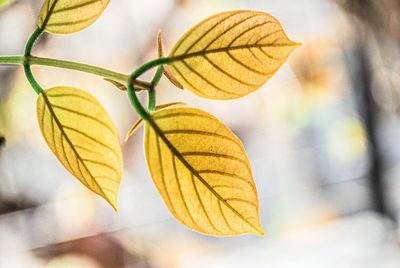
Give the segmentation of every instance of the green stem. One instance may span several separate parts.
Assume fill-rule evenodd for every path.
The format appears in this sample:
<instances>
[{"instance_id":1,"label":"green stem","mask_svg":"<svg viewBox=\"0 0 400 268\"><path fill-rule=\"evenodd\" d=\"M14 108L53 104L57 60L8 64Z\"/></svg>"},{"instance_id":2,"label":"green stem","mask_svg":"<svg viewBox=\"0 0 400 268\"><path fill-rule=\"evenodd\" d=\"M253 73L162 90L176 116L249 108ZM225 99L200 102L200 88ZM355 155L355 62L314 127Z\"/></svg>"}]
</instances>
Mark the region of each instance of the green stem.
<instances>
[{"instance_id":1,"label":"green stem","mask_svg":"<svg viewBox=\"0 0 400 268\"><path fill-rule=\"evenodd\" d=\"M131 77L134 82L136 79L137 78L144 73L149 70L160 65L166 64L170 62L170 58L168 57L159 57L161 58L157 58L142 65L131 74Z\"/></svg>"},{"instance_id":2,"label":"green stem","mask_svg":"<svg viewBox=\"0 0 400 268\"><path fill-rule=\"evenodd\" d=\"M25 75L28 81L31 85L32 87L38 95L42 93L44 91L41 87L37 82L34 77L29 64L25 60L23 63ZM35 42L43 32L42 28L37 27L28 40L26 45L25 47L24 54L25 58L31 56L31 51Z\"/></svg>"},{"instance_id":3,"label":"green stem","mask_svg":"<svg viewBox=\"0 0 400 268\"><path fill-rule=\"evenodd\" d=\"M37 27L33 33L32 33L27 42L25 47L24 54L25 57L31 56L31 51L33 47L34 44L39 37L43 32L43 29Z\"/></svg>"},{"instance_id":4,"label":"green stem","mask_svg":"<svg viewBox=\"0 0 400 268\"><path fill-rule=\"evenodd\" d=\"M148 92L148 108L151 113L155 111L156 101L156 94L155 89L159 82L163 74L163 70L164 70L163 66L159 66L151 82L152 86L150 90Z\"/></svg>"},{"instance_id":5,"label":"green stem","mask_svg":"<svg viewBox=\"0 0 400 268\"><path fill-rule=\"evenodd\" d=\"M24 65L24 69L25 75L27 79L31 86L38 95L40 95L43 91L42 87L39 85L34 77L29 65Z\"/></svg>"},{"instance_id":6,"label":"green stem","mask_svg":"<svg viewBox=\"0 0 400 268\"><path fill-rule=\"evenodd\" d=\"M148 112L144 109L139 100L137 96L133 85L128 85L127 90L129 98L133 106L139 115L143 120L148 121L150 118L150 116Z\"/></svg>"},{"instance_id":7,"label":"green stem","mask_svg":"<svg viewBox=\"0 0 400 268\"><path fill-rule=\"evenodd\" d=\"M134 89L133 82L141 75L147 71L155 67L168 63L171 59L167 57L161 57L156 59L155 59L146 63L142 65L132 73L130 77L132 79L131 80L128 85L128 95L131 102L135 109L139 115L143 120L147 121L150 119L150 115L144 108L141 104L138 98ZM150 103L150 102L155 101L155 95L153 96L149 95L149 105L154 105ZM157 78L156 76L155 78L159 80L161 77ZM154 100L150 100L151 97ZM155 93L150 93L153 94ZM154 104L155 107L155 102ZM157 72L156 75L157 76Z\"/></svg>"},{"instance_id":8,"label":"green stem","mask_svg":"<svg viewBox=\"0 0 400 268\"><path fill-rule=\"evenodd\" d=\"M56 59L37 57L31 56L27 57L21 56L0 56L0 65L24 65L24 63L31 65L37 65L53 67L74 70L78 71L92 74L113 80L125 84L129 82L130 76L125 74L120 73L99 67L91 65L68 61ZM135 80L134 83L135 87L148 90L151 86L151 84L140 80Z\"/></svg>"}]
</instances>

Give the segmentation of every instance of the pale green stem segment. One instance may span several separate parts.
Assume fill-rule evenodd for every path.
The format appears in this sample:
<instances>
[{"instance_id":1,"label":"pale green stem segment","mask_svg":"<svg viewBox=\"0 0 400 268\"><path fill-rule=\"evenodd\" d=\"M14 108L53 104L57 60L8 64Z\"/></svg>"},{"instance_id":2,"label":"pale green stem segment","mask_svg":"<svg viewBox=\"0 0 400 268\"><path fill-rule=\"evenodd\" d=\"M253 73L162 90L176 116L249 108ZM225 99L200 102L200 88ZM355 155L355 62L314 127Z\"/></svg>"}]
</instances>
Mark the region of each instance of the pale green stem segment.
<instances>
[{"instance_id":1,"label":"pale green stem segment","mask_svg":"<svg viewBox=\"0 0 400 268\"><path fill-rule=\"evenodd\" d=\"M91 65L63 60L30 56L26 57L22 56L0 56L0 65L24 65L24 63L31 65L37 65L53 67L74 70L87 73L93 74L102 77L110 79L124 84L128 83L130 77L129 75L120 73L99 67ZM151 88L151 83L146 82L138 80L134 81L135 87L148 90L147 89Z\"/></svg>"}]
</instances>

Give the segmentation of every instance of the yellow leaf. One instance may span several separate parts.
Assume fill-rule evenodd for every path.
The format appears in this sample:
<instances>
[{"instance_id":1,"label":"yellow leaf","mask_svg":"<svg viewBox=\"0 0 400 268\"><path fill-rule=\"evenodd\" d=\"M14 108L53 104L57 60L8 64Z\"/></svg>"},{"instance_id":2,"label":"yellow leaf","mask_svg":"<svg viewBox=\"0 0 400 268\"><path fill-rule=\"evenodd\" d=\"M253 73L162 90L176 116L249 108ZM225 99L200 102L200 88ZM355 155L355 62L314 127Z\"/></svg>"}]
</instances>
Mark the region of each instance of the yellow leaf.
<instances>
[{"instance_id":1,"label":"yellow leaf","mask_svg":"<svg viewBox=\"0 0 400 268\"><path fill-rule=\"evenodd\" d=\"M184 107L159 110L152 114L150 120L145 123L145 139L144 144L147 163L153 180L171 213L181 222L190 228L202 233L218 236L227 236L248 233L263 235L264 233L259 220L259 204L250 164L242 144L238 138L225 126L213 116L197 109Z\"/></svg>"},{"instance_id":2,"label":"yellow leaf","mask_svg":"<svg viewBox=\"0 0 400 268\"><path fill-rule=\"evenodd\" d=\"M289 40L278 20L267 13L241 10L221 13L204 20L183 35L175 45L169 54L171 71L177 80L187 88L202 97L212 99L232 99L244 96L258 89L280 68L294 48L301 45Z\"/></svg>"},{"instance_id":3,"label":"yellow leaf","mask_svg":"<svg viewBox=\"0 0 400 268\"><path fill-rule=\"evenodd\" d=\"M40 95L37 101L37 116L41 131L49 147L66 169L83 183L87 187L104 198L117 210L117 198L122 172L122 157L118 135L115 127L110 117L98 101L91 95L82 90L69 87L56 87L47 90Z\"/></svg>"},{"instance_id":4,"label":"yellow leaf","mask_svg":"<svg viewBox=\"0 0 400 268\"><path fill-rule=\"evenodd\" d=\"M40 12L38 26L47 32L57 34L68 34L79 31L91 25L102 13L108 4L110 0L46 0L43 5Z\"/></svg>"}]
</instances>

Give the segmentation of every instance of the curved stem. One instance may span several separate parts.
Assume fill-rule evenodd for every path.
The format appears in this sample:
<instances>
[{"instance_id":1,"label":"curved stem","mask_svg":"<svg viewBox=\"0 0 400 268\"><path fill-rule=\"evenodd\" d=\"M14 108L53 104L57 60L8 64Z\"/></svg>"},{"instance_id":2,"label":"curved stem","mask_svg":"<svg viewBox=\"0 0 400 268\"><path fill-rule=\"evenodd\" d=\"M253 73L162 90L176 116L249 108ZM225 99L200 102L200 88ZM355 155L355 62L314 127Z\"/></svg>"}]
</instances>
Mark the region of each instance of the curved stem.
<instances>
[{"instance_id":1,"label":"curved stem","mask_svg":"<svg viewBox=\"0 0 400 268\"><path fill-rule=\"evenodd\" d=\"M37 65L53 67L74 70L78 71L92 74L106 78L125 84L130 80L130 76L103 68L91 65L69 61L62 60L56 59L39 57L29 56L26 57L22 56L0 56L0 65L24 65L24 63L31 65ZM151 84L145 81L135 80L134 83L135 87L148 90L147 89L151 88Z\"/></svg>"},{"instance_id":2,"label":"curved stem","mask_svg":"<svg viewBox=\"0 0 400 268\"><path fill-rule=\"evenodd\" d=\"M43 32L43 29L37 27L33 33L32 33L27 42L25 46L24 55L26 57L31 56L31 51L33 47L34 44L39 37Z\"/></svg>"},{"instance_id":3,"label":"curved stem","mask_svg":"<svg viewBox=\"0 0 400 268\"><path fill-rule=\"evenodd\" d=\"M133 72L132 71L131 77L134 82L136 79L137 78L144 73L149 70L160 65L166 64L170 62L170 58L168 57L160 57L145 63L145 64L142 65L137 69Z\"/></svg>"},{"instance_id":4,"label":"curved stem","mask_svg":"<svg viewBox=\"0 0 400 268\"><path fill-rule=\"evenodd\" d=\"M165 57L161 57L156 59L155 59L146 63L142 65L132 73L130 77L132 79L131 80L128 85L128 95L131 102L135 109L143 120L147 121L150 119L150 115L144 108L140 102L138 98L134 89L133 83L136 79L137 78L145 72L157 66L165 64L169 62L171 58ZM157 84L162 74L157 74L159 70L158 69L155 77L154 79ZM152 100L149 99L149 102L155 101L155 95L154 95L149 97L154 99ZM153 93L150 94L154 94L154 91ZM155 102L154 105L155 107Z\"/></svg>"},{"instance_id":5,"label":"curved stem","mask_svg":"<svg viewBox=\"0 0 400 268\"><path fill-rule=\"evenodd\" d=\"M127 88L128 95L131 102L136 111L143 120L148 121L150 118L150 116L148 112L144 109L139 100L137 96L133 85L129 85Z\"/></svg>"},{"instance_id":6,"label":"curved stem","mask_svg":"<svg viewBox=\"0 0 400 268\"><path fill-rule=\"evenodd\" d=\"M39 85L34 77L30 67L29 65L23 65L24 69L25 75L29 83L34 90L38 95L42 93L43 91L42 87Z\"/></svg>"},{"instance_id":7,"label":"curved stem","mask_svg":"<svg viewBox=\"0 0 400 268\"><path fill-rule=\"evenodd\" d=\"M23 63L25 75L28 81L31 85L32 87L38 95L42 93L44 91L41 87L37 82L34 77L29 64L25 60ZM43 31L41 28L37 27L28 40L26 45L25 47L24 54L25 58L31 56L31 51L33 47L34 44L39 37L42 33Z\"/></svg>"}]
</instances>

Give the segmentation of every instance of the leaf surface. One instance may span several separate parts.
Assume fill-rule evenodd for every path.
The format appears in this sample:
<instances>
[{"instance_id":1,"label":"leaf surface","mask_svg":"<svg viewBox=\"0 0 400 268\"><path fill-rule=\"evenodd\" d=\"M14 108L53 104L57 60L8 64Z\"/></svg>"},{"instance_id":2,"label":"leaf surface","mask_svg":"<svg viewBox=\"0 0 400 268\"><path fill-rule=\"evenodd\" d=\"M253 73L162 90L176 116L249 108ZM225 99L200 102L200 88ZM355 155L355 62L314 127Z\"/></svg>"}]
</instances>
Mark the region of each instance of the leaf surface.
<instances>
[{"instance_id":1,"label":"leaf surface","mask_svg":"<svg viewBox=\"0 0 400 268\"><path fill-rule=\"evenodd\" d=\"M231 131L213 116L201 110L185 107L162 109L153 113L150 120L145 123L145 140L144 145L147 162L152 178L169 210L179 221L190 228L203 233L218 236L226 236L250 233L264 235L259 218L259 206L257 194L248 158L240 141Z\"/></svg>"},{"instance_id":2,"label":"leaf surface","mask_svg":"<svg viewBox=\"0 0 400 268\"><path fill-rule=\"evenodd\" d=\"M108 4L110 0L46 0L43 5L40 12L38 25L47 32L57 34L70 34L81 30L91 25L102 13Z\"/></svg>"},{"instance_id":3,"label":"leaf surface","mask_svg":"<svg viewBox=\"0 0 400 268\"><path fill-rule=\"evenodd\" d=\"M47 90L38 97L37 104L37 115L40 128L43 135L48 145L52 151L65 168L91 190L104 198L117 210L117 196L122 174L122 157L118 135L115 127L111 119L99 102L90 94L82 90L69 87L56 87Z\"/></svg>"},{"instance_id":4,"label":"leaf surface","mask_svg":"<svg viewBox=\"0 0 400 268\"><path fill-rule=\"evenodd\" d=\"M201 97L212 99L233 99L242 97L256 90L268 81L286 60L295 47L301 45L289 40L278 20L266 13L253 11L241 10L221 13L211 17L199 23L181 37L169 53L171 71L174 76L181 84Z\"/></svg>"}]
</instances>

